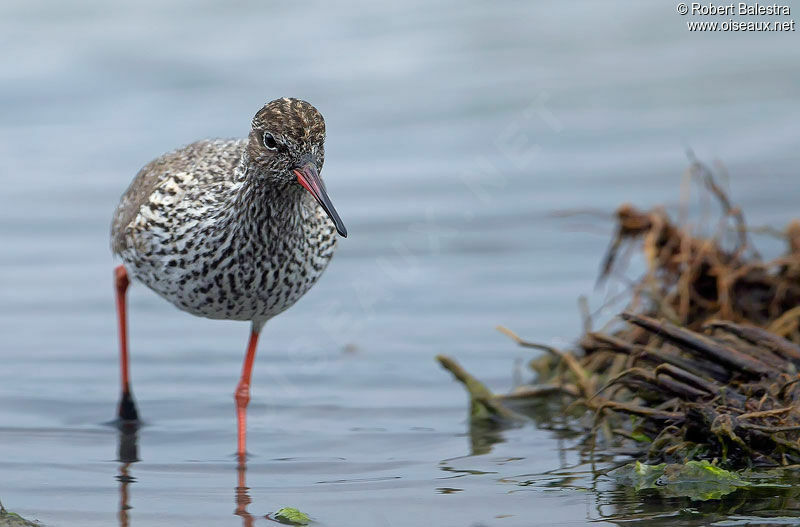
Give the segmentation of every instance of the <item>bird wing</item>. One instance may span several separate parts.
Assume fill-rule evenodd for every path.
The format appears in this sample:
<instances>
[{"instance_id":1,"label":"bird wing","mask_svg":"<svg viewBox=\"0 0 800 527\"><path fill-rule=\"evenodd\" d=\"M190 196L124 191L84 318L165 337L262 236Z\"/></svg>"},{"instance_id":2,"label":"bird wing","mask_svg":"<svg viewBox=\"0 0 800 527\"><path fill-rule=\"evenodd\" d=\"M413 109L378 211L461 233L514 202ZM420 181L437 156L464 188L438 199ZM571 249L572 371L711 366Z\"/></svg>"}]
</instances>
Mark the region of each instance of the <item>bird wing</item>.
<instances>
[{"instance_id":1,"label":"bird wing","mask_svg":"<svg viewBox=\"0 0 800 527\"><path fill-rule=\"evenodd\" d=\"M127 228L136 218L144 204L148 203L152 194L170 177L177 174L192 174L191 181L196 184L209 183L232 177L246 145L246 140L202 140L165 154L145 165L138 173L122 196L113 217L111 228L111 246L113 253L118 254L127 248L126 233Z\"/></svg>"}]
</instances>

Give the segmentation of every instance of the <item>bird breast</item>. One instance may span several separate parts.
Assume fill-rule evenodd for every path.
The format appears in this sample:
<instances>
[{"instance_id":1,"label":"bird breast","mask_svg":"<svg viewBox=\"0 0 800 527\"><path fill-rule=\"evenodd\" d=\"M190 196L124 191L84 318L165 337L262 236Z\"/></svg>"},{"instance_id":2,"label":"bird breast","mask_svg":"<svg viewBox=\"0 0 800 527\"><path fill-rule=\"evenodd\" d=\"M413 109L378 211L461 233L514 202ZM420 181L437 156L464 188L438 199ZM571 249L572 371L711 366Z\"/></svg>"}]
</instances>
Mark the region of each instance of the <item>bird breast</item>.
<instances>
[{"instance_id":1,"label":"bird breast","mask_svg":"<svg viewBox=\"0 0 800 527\"><path fill-rule=\"evenodd\" d=\"M230 181L218 183L219 189L191 185L177 177L169 183L160 186L140 211L128 230L128 247L120 253L130 272L139 280L178 307L193 314L210 318L244 320L267 320L293 305L319 278L332 257L336 244L335 228L322 210L306 192L279 197L261 189L249 189Z\"/></svg>"}]
</instances>

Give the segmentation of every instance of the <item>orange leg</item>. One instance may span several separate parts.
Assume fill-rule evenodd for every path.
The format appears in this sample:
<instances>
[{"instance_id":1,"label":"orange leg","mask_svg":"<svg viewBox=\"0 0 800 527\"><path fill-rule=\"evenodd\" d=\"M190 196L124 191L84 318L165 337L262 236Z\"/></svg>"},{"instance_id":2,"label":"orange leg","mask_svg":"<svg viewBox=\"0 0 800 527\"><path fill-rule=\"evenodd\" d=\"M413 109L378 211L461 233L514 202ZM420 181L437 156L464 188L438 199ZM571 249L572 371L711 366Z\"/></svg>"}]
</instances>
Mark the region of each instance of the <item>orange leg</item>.
<instances>
[{"instance_id":1,"label":"orange leg","mask_svg":"<svg viewBox=\"0 0 800 527\"><path fill-rule=\"evenodd\" d=\"M118 409L118 418L122 421L138 421L138 415L130 386L126 310L126 293L129 283L129 281L125 267L121 265L116 267L114 272L115 282L117 311L119 324L120 354L121 378L122 393Z\"/></svg>"},{"instance_id":2,"label":"orange leg","mask_svg":"<svg viewBox=\"0 0 800 527\"><path fill-rule=\"evenodd\" d=\"M237 413L238 436L237 451L240 463L244 462L246 455L246 409L250 399L250 384L253 365L255 358L258 340L261 328L257 325L253 324L240 380L235 391L235 397Z\"/></svg>"}]
</instances>

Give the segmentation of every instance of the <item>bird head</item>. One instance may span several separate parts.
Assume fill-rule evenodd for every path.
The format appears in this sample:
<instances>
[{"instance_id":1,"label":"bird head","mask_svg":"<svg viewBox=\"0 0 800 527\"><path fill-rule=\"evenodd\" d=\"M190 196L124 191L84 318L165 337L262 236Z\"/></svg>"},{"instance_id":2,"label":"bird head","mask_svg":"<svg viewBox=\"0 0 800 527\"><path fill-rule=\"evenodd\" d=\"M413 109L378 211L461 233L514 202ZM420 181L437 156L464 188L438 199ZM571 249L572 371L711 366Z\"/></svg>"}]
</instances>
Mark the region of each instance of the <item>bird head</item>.
<instances>
[{"instance_id":1,"label":"bird head","mask_svg":"<svg viewBox=\"0 0 800 527\"><path fill-rule=\"evenodd\" d=\"M347 237L347 230L328 196L324 183L320 175L324 161L325 122L318 110L308 102L292 98L281 98L269 102L258 111L253 119L247 147L249 162L256 166L259 175L278 184L291 186L296 185L311 194L333 222L339 234L343 237Z\"/></svg>"}]
</instances>

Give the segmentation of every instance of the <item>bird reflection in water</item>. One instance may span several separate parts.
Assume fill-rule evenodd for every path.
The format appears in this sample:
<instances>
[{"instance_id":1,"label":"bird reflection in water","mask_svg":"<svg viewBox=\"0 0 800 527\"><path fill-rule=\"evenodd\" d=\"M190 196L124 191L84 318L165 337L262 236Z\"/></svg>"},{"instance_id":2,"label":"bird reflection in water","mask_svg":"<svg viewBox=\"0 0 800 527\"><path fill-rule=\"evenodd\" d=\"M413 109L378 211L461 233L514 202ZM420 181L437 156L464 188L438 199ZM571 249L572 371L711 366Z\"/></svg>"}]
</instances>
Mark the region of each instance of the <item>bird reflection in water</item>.
<instances>
[{"instance_id":1,"label":"bird reflection in water","mask_svg":"<svg viewBox=\"0 0 800 527\"><path fill-rule=\"evenodd\" d=\"M139 461L138 452L138 433L139 425L135 422L123 422L118 424L118 449L117 460L120 464L116 479L119 483L119 503L118 518L120 527L130 527L130 516L129 511L133 508L130 504L130 485L137 481L131 474L132 465ZM235 489L235 502L236 506L234 514L242 518L242 527L253 527L255 517L248 512L247 507L252 501L249 495L249 488L246 483L246 459L239 457L237 468L237 485Z\"/></svg>"},{"instance_id":2,"label":"bird reflection in water","mask_svg":"<svg viewBox=\"0 0 800 527\"><path fill-rule=\"evenodd\" d=\"M235 491L235 496L236 508L234 514L241 517L243 527L253 527L254 517L247 511L247 507L252 501L249 495L249 488L246 484L246 460L242 455L239 459L237 470L237 485Z\"/></svg>"},{"instance_id":3,"label":"bird reflection in water","mask_svg":"<svg viewBox=\"0 0 800 527\"><path fill-rule=\"evenodd\" d=\"M117 459L120 464L119 469L119 474L115 477L120 484L119 491L120 496L118 517L120 527L129 527L129 511L132 507L129 504L129 485L137 480L130 473L131 465L139 461L138 454L138 423L122 422L118 425L119 435L118 454Z\"/></svg>"}]
</instances>

